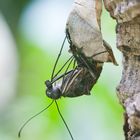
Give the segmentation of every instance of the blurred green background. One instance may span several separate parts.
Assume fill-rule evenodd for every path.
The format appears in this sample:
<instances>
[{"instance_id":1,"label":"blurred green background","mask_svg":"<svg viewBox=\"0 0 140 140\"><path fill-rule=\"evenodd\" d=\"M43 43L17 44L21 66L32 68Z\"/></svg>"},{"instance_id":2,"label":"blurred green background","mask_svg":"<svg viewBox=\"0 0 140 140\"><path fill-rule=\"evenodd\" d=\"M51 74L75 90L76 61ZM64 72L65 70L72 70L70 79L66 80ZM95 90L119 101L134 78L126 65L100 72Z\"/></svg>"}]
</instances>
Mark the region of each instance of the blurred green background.
<instances>
[{"instance_id":1,"label":"blurred green background","mask_svg":"<svg viewBox=\"0 0 140 140\"><path fill-rule=\"evenodd\" d=\"M26 120L48 105L52 101L46 97L44 81L50 77L54 63L64 37L65 25L67 18L73 2L72 0L21 0L0 0L0 80L0 140L18 140L17 134L20 127ZM119 65L118 68L112 64L105 64L101 75L97 83L92 90L92 96L83 96L76 98L62 98L58 102L62 113L75 139L76 140L120 140L124 139L122 130L123 120L123 111L116 96L115 89L120 80L121 74L121 54L116 48L115 21L111 19L108 13L104 9L102 17L102 31L104 39L111 45ZM61 119L57 112L55 105L53 105L45 112L31 121L25 128L20 139L23 140L70 140L70 138ZM68 56L68 45L66 45L59 66L61 66L66 60L66 56Z\"/></svg>"}]
</instances>

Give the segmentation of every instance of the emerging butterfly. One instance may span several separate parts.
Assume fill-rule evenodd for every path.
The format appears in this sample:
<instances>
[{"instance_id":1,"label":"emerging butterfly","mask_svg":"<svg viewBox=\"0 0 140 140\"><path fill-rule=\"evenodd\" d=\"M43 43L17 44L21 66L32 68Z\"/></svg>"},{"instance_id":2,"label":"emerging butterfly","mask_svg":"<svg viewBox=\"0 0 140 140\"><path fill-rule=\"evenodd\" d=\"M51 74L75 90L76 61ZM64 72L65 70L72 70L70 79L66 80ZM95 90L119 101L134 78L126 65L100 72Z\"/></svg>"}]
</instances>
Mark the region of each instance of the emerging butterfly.
<instances>
[{"instance_id":1,"label":"emerging butterfly","mask_svg":"<svg viewBox=\"0 0 140 140\"><path fill-rule=\"evenodd\" d=\"M79 51L78 53L74 46L70 43L70 52L72 52L72 56L70 58L57 73L54 77L52 72L51 81L47 80L45 83L47 88L46 91L46 95L50 98L56 100L62 97L75 97L83 95L89 95L92 88L96 82L100 75L102 68L102 63L91 60L93 59L87 58ZM64 67L69 61L69 63L63 75L57 76L58 74ZM70 65L74 60L74 65L72 70L69 70ZM62 80L58 83L60 84L53 84L60 79ZM56 64L55 65L54 69L55 71ZM58 60L58 57L57 59L56 63Z\"/></svg>"},{"instance_id":2,"label":"emerging butterfly","mask_svg":"<svg viewBox=\"0 0 140 140\"><path fill-rule=\"evenodd\" d=\"M54 72L53 70L51 81L47 80L45 83L47 88L46 91L46 95L50 98L54 100L55 100L56 105L60 115L62 119L65 124L70 135L72 140L74 140L74 139L62 115L61 114L56 100L62 97L75 97L83 95L90 95L90 92L93 87L97 81L99 77L102 70L103 62L96 60L93 58L104 53L108 53L108 54L110 57L110 61L112 60L115 65L117 65L115 58L112 51L108 45L105 41L103 41L104 45L104 46L106 50L100 52L96 54L92 55L92 57L86 57L82 51L82 48L80 48L80 49L73 44L71 40L70 35L68 31L68 29L66 29L66 36L70 45L70 51L72 54L72 56L70 58L62 67L57 73L55 76L53 76ZM70 62L69 63L64 74L57 76L58 74L64 67L68 62ZM73 60L74 62L74 64L73 69L68 71L69 67L72 62ZM54 71L56 66L60 55L58 55L58 57L54 66ZM58 85L54 83L58 80L61 79L61 81Z\"/></svg>"},{"instance_id":3,"label":"emerging butterfly","mask_svg":"<svg viewBox=\"0 0 140 140\"><path fill-rule=\"evenodd\" d=\"M64 97L75 97L83 95L90 95L91 90L96 83L101 73L104 62L111 62L117 65L116 61L111 48L107 42L103 40L102 35L100 29L101 29L100 24L100 18L102 9L101 5L101 0L75 0L74 7L69 16L66 26L66 36L63 42L59 53L52 72L51 79L45 81L46 88L47 86L46 93L47 97L51 98L52 100L51 104L40 112L35 115L28 120L21 128L19 132L20 137L21 132L24 127L30 120L44 111L49 107L55 102L58 111L70 135L72 140L74 140L73 136L60 111L57 103L57 99ZM69 43L69 51L72 55L65 63L60 69L59 71L55 73L56 68L61 55L66 39ZM64 73L60 74L64 69L66 69ZM73 67L71 69L70 67L73 63ZM55 83L58 82L60 83Z\"/></svg>"}]
</instances>

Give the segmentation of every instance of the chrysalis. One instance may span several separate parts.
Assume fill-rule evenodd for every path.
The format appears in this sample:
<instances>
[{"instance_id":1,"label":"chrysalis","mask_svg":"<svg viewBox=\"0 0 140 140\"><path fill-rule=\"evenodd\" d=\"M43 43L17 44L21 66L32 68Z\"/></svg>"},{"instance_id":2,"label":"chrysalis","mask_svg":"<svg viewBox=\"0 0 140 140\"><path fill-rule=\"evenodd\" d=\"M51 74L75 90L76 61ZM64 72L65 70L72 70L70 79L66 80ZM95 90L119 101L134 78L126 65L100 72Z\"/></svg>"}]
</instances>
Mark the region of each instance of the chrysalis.
<instances>
[{"instance_id":1,"label":"chrysalis","mask_svg":"<svg viewBox=\"0 0 140 140\"><path fill-rule=\"evenodd\" d=\"M117 64L115 59L111 48L107 42L103 40L101 30L100 20L101 16L102 8L102 0L75 0L74 5L72 11L71 11L67 21L66 29L68 32L71 38L71 40L73 44L77 49L81 49L81 51L84 55L86 57L91 58L96 61L101 62L113 62L116 66ZM103 52L105 53L100 53ZM98 54L100 55L95 55Z\"/></svg>"}]
</instances>

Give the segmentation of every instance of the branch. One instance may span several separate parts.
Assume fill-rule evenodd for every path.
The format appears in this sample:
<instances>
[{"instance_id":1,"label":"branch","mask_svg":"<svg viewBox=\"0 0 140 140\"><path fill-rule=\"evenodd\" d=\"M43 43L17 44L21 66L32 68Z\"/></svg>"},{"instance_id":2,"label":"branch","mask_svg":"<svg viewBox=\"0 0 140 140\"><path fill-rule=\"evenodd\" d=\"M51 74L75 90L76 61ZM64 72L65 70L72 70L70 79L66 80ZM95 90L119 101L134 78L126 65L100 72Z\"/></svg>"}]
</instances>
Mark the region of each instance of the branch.
<instances>
[{"instance_id":1,"label":"branch","mask_svg":"<svg viewBox=\"0 0 140 140\"><path fill-rule=\"evenodd\" d=\"M110 12L110 14L117 22L116 32L117 36L117 46L119 50L123 53L123 67L122 78L118 87L117 88L117 94L120 101L125 110L125 122L124 127L125 139L128 140L140 140L140 47L140 1L138 0L104 0L105 5L106 9Z\"/></svg>"}]
</instances>

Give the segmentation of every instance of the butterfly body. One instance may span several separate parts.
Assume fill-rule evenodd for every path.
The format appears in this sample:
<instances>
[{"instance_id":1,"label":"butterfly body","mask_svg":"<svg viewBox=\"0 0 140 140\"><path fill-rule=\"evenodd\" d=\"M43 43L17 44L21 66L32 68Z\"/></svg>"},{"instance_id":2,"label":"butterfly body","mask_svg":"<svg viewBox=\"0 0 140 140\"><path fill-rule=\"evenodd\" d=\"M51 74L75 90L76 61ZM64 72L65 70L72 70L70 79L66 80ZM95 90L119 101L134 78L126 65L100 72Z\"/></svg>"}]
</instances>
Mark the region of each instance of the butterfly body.
<instances>
[{"instance_id":1,"label":"butterfly body","mask_svg":"<svg viewBox=\"0 0 140 140\"><path fill-rule=\"evenodd\" d=\"M94 78L92 77L90 73L86 67L79 67L73 74L71 73L64 78L64 84L62 84L61 89L64 91L63 96L66 97L76 97L84 95L90 95L90 92L93 87L97 81L99 77L102 70L102 67L98 68L98 70Z\"/></svg>"}]
</instances>

